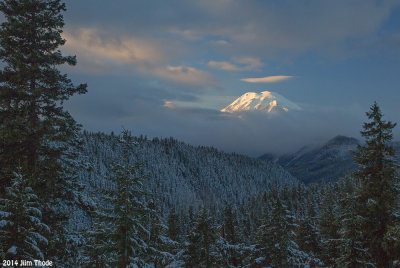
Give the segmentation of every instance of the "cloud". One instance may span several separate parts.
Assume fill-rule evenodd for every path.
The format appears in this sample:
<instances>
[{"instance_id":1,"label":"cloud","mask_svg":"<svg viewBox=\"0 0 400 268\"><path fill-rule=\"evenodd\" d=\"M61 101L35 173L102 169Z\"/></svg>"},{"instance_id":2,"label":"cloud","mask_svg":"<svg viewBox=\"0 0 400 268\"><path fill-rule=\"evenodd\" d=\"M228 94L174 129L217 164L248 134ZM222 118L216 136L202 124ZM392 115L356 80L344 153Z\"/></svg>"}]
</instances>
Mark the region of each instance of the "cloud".
<instances>
[{"instance_id":1,"label":"cloud","mask_svg":"<svg viewBox=\"0 0 400 268\"><path fill-rule=\"evenodd\" d=\"M170 101L165 101L163 105L165 107L171 109L175 109L176 107L176 105Z\"/></svg>"},{"instance_id":2,"label":"cloud","mask_svg":"<svg viewBox=\"0 0 400 268\"><path fill-rule=\"evenodd\" d=\"M209 61L208 63L208 67L216 69L226 70L229 71L238 71L242 69L235 65L225 61Z\"/></svg>"},{"instance_id":3,"label":"cloud","mask_svg":"<svg viewBox=\"0 0 400 268\"><path fill-rule=\"evenodd\" d=\"M158 43L146 39L123 35L113 35L113 33L106 33L93 28L79 28L79 29L64 33L63 36L67 41L65 47L66 52L74 54L78 53L79 64L80 69L90 73L111 73L109 72L130 73L136 72L145 75L154 76L175 82L190 84L191 85L216 86L216 78L204 71L188 66L176 66L168 65L168 59L161 47Z\"/></svg>"},{"instance_id":4,"label":"cloud","mask_svg":"<svg viewBox=\"0 0 400 268\"><path fill-rule=\"evenodd\" d=\"M161 50L159 45L151 41L144 39L128 36L119 36L115 37L108 33L103 33L96 29L92 28L80 28L72 32L65 32L63 36L67 41L65 47L70 51L74 51L78 53L81 58L94 58L97 60L119 64L136 63L156 63L164 60L165 56Z\"/></svg>"},{"instance_id":5,"label":"cloud","mask_svg":"<svg viewBox=\"0 0 400 268\"><path fill-rule=\"evenodd\" d=\"M244 71L258 69L263 66L263 65L259 59L248 57L244 57L246 58L235 58L232 60L238 64L234 64L226 61L209 61L208 63L208 67L216 69L224 70L229 71Z\"/></svg>"},{"instance_id":6,"label":"cloud","mask_svg":"<svg viewBox=\"0 0 400 268\"><path fill-rule=\"evenodd\" d=\"M241 64L245 64L244 70L250 70L257 69L263 66L262 62L259 59L250 57L245 57L241 58L236 58L233 60Z\"/></svg>"},{"instance_id":7,"label":"cloud","mask_svg":"<svg viewBox=\"0 0 400 268\"><path fill-rule=\"evenodd\" d=\"M380 30L384 25L395 9L399 6L399 2L391 0L381 1L378 6L375 0L345 0L329 1L309 0L292 3L291 1L251 1L245 2L233 0L229 1L201 1L194 3L200 8L196 15L206 18L203 22L200 18L193 18L193 23L188 22L184 24L188 30L199 39L206 39L212 35L224 40L230 40L229 53L255 55L267 57L278 56L277 51L289 57L314 49L326 54L334 53L341 54L351 53L354 46L359 46L360 42L349 42L356 40L368 40L372 37L380 38ZM368 41L363 45L368 47Z\"/></svg>"},{"instance_id":8,"label":"cloud","mask_svg":"<svg viewBox=\"0 0 400 268\"><path fill-rule=\"evenodd\" d=\"M185 83L189 84L208 85L216 85L216 78L210 74L206 72L192 67L184 66L173 66L169 65L162 68L157 68L153 70L156 75L163 78L177 82Z\"/></svg>"},{"instance_id":9,"label":"cloud","mask_svg":"<svg viewBox=\"0 0 400 268\"><path fill-rule=\"evenodd\" d=\"M122 0L96 2L96 6L94 10L92 1L79 1L67 0L66 25L90 25L107 31L128 32L135 36L157 36L158 40L172 40L176 42L162 42L166 52L172 50L176 44L195 45L200 44L200 49L206 49L203 44L210 45L220 53L230 56L232 55L265 57L280 56L278 52L282 52L287 58L314 49L325 53L338 49L337 53L346 52L349 46L359 46L360 41L370 40L374 38L381 39L382 29L400 4L399 0L347 0L325 1L315 0L293 1L284 0L280 1L251 1L229 0L177 1L173 3L158 0L137 5L134 1ZM223 46L215 45L220 40ZM363 46L368 46L368 42L362 42ZM199 51L197 45L192 51ZM224 43L229 41L229 46Z\"/></svg>"},{"instance_id":10,"label":"cloud","mask_svg":"<svg viewBox=\"0 0 400 268\"><path fill-rule=\"evenodd\" d=\"M292 76L266 76L268 77L254 78L246 78L240 79L241 81L249 83L272 83L284 81L290 79L294 77Z\"/></svg>"},{"instance_id":11,"label":"cloud","mask_svg":"<svg viewBox=\"0 0 400 268\"><path fill-rule=\"evenodd\" d=\"M190 41L194 41L202 39L202 35L199 32L191 30L186 29L186 30L173 29L169 31L173 34L175 34L180 36L184 39Z\"/></svg>"},{"instance_id":12,"label":"cloud","mask_svg":"<svg viewBox=\"0 0 400 268\"><path fill-rule=\"evenodd\" d=\"M212 42L215 43L215 44L225 46L229 44L229 42L225 40L217 40Z\"/></svg>"}]
</instances>

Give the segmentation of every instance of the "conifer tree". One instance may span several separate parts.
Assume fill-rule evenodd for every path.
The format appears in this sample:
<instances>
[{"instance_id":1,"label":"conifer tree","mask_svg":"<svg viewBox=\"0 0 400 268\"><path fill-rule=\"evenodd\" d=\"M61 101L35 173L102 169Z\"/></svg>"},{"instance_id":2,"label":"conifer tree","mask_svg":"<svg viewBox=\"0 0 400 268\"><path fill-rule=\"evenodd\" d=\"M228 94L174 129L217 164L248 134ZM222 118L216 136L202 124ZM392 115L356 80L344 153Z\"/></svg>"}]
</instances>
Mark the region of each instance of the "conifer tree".
<instances>
[{"instance_id":1,"label":"conifer tree","mask_svg":"<svg viewBox=\"0 0 400 268\"><path fill-rule=\"evenodd\" d=\"M215 228L214 221L209 215L208 211L204 207L199 213L197 219L188 235L187 240L187 246L185 250L184 260L186 267L218 267L218 254L216 250L215 244L217 240L217 233Z\"/></svg>"},{"instance_id":2,"label":"conifer tree","mask_svg":"<svg viewBox=\"0 0 400 268\"><path fill-rule=\"evenodd\" d=\"M44 260L45 256L45 249L48 243L46 236L49 231L49 227L41 221L41 212L38 208L39 206L37 196L33 193L32 189L28 184L26 179L20 174L15 173L11 181L11 185L5 189L5 197L0 199L0 242L2 251L0 255L4 255L4 259L17 260Z\"/></svg>"},{"instance_id":3,"label":"conifer tree","mask_svg":"<svg viewBox=\"0 0 400 268\"><path fill-rule=\"evenodd\" d=\"M227 205L224 210L223 227L222 232L222 236L228 243L232 244L236 244L237 240L236 225L237 225L236 221L234 217L234 213L231 205Z\"/></svg>"},{"instance_id":4,"label":"conifer tree","mask_svg":"<svg viewBox=\"0 0 400 268\"><path fill-rule=\"evenodd\" d=\"M357 206L355 197L351 193L347 193L340 201L342 208L339 217L341 223L341 227L339 232L341 236L340 244L339 248L340 252L336 260L336 264L345 267L364 267L373 266L371 260L371 256L362 240L362 235L364 231L361 226L362 218L361 216L356 214L356 206Z\"/></svg>"},{"instance_id":5,"label":"conifer tree","mask_svg":"<svg viewBox=\"0 0 400 268\"><path fill-rule=\"evenodd\" d=\"M112 240L113 226L109 222L110 217L105 212L100 210L101 211L93 211L91 214L92 224L92 228L88 230L85 234L86 238L85 244L82 248L82 258L79 260L83 267L103 267L110 262L110 260L114 259L116 255L113 255Z\"/></svg>"},{"instance_id":6,"label":"conifer tree","mask_svg":"<svg viewBox=\"0 0 400 268\"><path fill-rule=\"evenodd\" d=\"M16 172L16 166L20 167L19 173L25 178L40 202L38 208L42 213L42 219L51 229L49 244L46 250L46 258L61 262L61 258L65 255L64 251L63 224L68 217L62 208L74 201L74 153L70 148L76 145L76 134L79 128L69 113L64 110L62 105L71 95L86 93L86 84L74 86L69 78L56 68L62 64L76 65L75 57L63 56L58 48L66 42L61 36L64 24L62 12L66 10L65 4L58 0L2 0L0 4L0 11L4 14L5 20L0 27L0 60L3 64L0 73L0 160L2 167L0 171L0 184L6 187L0 189L0 196L5 196L4 188L11 186L11 177Z\"/></svg>"},{"instance_id":7,"label":"conifer tree","mask_svg":"<svg viewBox=\"0 0 400 268\"><path fill-rule=\"evenodd\" d=\"M139 164L131 165L129 156L133 145L133 139L129 132L124 130L120 138L120 142L122 146L122 158L120 162L115 164L113 170L113 175L111 179L115 184L115 190L109 192L109 202L113 205L108 211L108 220L113 229L111 243L115 256L113 266L122 267L126 267L130 265L137 265L141 267L146 265L145 259L145 255L148 249L146 242L149 232L145 225L148 212L144 198L146 194L143 188L142 181L144 177L140 172L140 168Z\"/></svg>"},{"instance_id":8,"label":"conifer tree","mask_svg":"<svg viewBox=\"0 0 400 268\"><path fill-rule=\"evenodd\" d=\"M318 224L320 233L321 245L321 250L320 255L321 260L325 265L330 266L335 263L339 256L339 241L340 237L339 232L340 225L339 223L338 214L339 206L336 201L337 196L337 192L333 193L332 189L328 188L325 192L322 200L320 205L318 217Z\"/></svg>"},{"instance_id":9,"label":"conifer tree","mask_svg":"<svg viewBox=\"0 0 400 268\"><path fill-rule=\"evenodd\" d=\"M302 218L298 220L298 226L296 236L296 242L298 245L300 250L308 254L312 258L314 259L314 265L321 262L318 258L320 251L319 232L315 223L316 215L312 200L310 197L307 201L307 205L305 213Z\"/></svg>"},{"instance_id":10,"label":"conifer tree","mask_svg":"<svg viewBox=\"0 0 400 268\"><path fill-rule=\"evenodd\" d=\"M155 268L160 267L165 267L166 264L171 262L175 258L170 252L173 245L176 244L175 241L172 241L164 236L166 230L166 226L162 224L159 216L159 212L156 207L155 200L150 200L147 205L148 211L147 223L148 227L148 238L144 241L148 244L148 249L146 254L146 262L152 264Z\"/></svg>"},{"instance_id":11,"label":"conifer tree","mask_svg":"<svg viewBox=\"0 0 400 268\"><path fill-rule=\"evenodd\" d=\"M292 212L287 209L286 205L281 201L280 197L275 197L271 211L267 213L264 222L260 227L256 245L258 254L253 257L252 265L255 267L297 267L308 266L312 263L319 263L318 259L314 259L304 252L300 251L296 241L296 228L297 226L295 218Z\"/></svg>"},{"instance_id":12,"label":"conifer tree","mask_svg":"<svg viewBox=\"0 0 400 268\"><path fill-rule=\"evenodd\" d=\"M279 197L276 198L271 211L267 211L264 223L260 226L257 244L258 254L255 258L254 265L258 265L259 267L266 266L279 267L288 266L289 252L289 248L293 230L290 225L287 212Z\"/></svg>"},{"instance_id":13,"label":"conifer tree","mask_svg":"<svg viewBox=\"0 0 400 268\"><path fill-rule=\"evenodd\" d=\"M175 241L179 241L181 232L180 229L180 225L178 215L173 209L169 212L167 223L168 225L167 231L167 235L171 240Z\"/></svg>"},{"instance_id":14,"label":"conifer tree","mask_svg":"<svg viewBox=\"0 0 400 268\"><path fill-rule=\"evenodd\" d=\"M356 163L358 168L354 175L355 179L360 183L360 187L356 190L356 202L355 213L359 219L360 227L362 231L361 241L371 257L374 265L378 267L389 267L392 256L390 256L390 250L384 249L384 238L388 231L395 221L395 210L397 206L398 196L398 191L395 186L398 179L397 174L397 165L395 161L395 153L393 148L390 143L392 140L392 129L397 125L391 122L383 120L383 116L379 106L375 102L366 114L370 121L364 124L361 133L365 140L365 145L359 145L354 157Z\"/></svg>"},{"instance_id":15,"label":"conifer tree","mask_svg":"<svg viewBox=\"0 0 400 268\"><path fill-rule=\"evenodd\" d=\"M221 246L219 251L223 253L224 265L228 267L237 267L243 264L243 260L247 257L248 249L239 238L238 232L239 232L238 224L235 213L231 205L226 205L223 212L223 222L221 230L221 238L219 241L223 242L223 245Z\"/></svg>"}]
</instances>

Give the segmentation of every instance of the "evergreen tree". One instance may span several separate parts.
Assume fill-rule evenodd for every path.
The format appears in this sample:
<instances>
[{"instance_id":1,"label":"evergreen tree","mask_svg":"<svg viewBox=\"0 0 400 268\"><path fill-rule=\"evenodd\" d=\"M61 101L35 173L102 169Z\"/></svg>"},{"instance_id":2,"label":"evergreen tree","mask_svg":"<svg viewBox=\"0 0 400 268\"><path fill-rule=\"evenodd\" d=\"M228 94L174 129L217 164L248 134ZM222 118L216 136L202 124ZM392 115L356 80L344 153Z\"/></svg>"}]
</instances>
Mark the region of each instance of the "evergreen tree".
<instances>
[{"instance_id":1,"label":"evergreen tree","mask_svg":"<svg viewBox=\"0 0 400 268\"><path fill-rule=\"evenodd\" d=\"M180 235L181 235L179 218L177 213L172 209L169 213L167 223L168 224L167 235L171 240L175 241L179 241L180 239Z\"/></svg>"},{"instance_id":2,"label":"evergreen tree","mask_svg":"<svg viewBox=\"0 0 400 268\"><path fill-rule=\"evenodd\" d=\"M295 218L293 214L282 202L279 197L275 197L271 211L266 214L266 218L263 225L260 226L259 230L259 234L256 245L257 251L257 255L253 257L252 265L255 267L300 267L309 266L314 262L319 264L319 260L315 260L307 254L300 250L296 242L296 229L297 227Z\"/></svg>"},{"instance_id":3,"label":"evergreen tree","mask_svg":"<svg viewBox=\"0 0 400 268\"><path fill-rule=\"evenodd\" d=\"M33 192L31 187L27 185L27 181L22 175L15 173L11 181L11 185L5 189L5 198L0 198L0 242L2 251L0 255L4 255L4 259L17 260L45 260L45 249L48 243L46 235L49 231L49 227L42 222L41 217L41 212L38 208L38 198Z\"/></svg>"},{"instance_id":4,"label":"evergreen tree","mask_svg":"<svg viewBox=\"0 0 400 268\"><path fill-rule=\"evenodd\" d=\"M129 154L132 149L133 141L132 137L128 131L123 131L120 140L122 147L122 158L121 163L114 164L113 173L111 179L115 184L115 190L110 192L108 196L112 206L108 213L109 222L113 228L111 244L114 250L115 256L113 266L122 267L126 267L130 265L135 265L142 266L146 265L145 259L145 255L148 250L148 246L145 241L149 235L149 231L145 225L148 212L144 198L146 193L143 189L142 183L143 177L140 173L139 165L131 165Z\"/></svg>"},{"instance_id":5,"label":"evergreen tree","mask_svg":"<svg viewBox=\"0 0 400 268\"><path fill-rule=\"evenodd\" d=\"M222 236L228 243L232 244L236 244L237 242L237 236L236 229L237 223L235 219L233 210L231 205L227 205L224 210L223 226L222 231Z\"/></svg>"},{"instance_id":6,"label":"evergreen tree","mask_svg":"<svg viewBox=\"0 0 400 268\"><path fill-rule=\"evenodd\" d=\"M314 208L314 204L310 197L308 198L307 203L305 214L298 222L298 226L296 236L296 242L298 245L300 250L305 253L313 259L313 261L311 264L314 266L322 262L318 258L320 254L320 250L319 231L317 228L315 221L316 217L316 213Z\"/></svg>"},{"instance_id":7,"label":"evergreen tree","mask_svg":"<svg viewBox=\"0 0 400 268\"><path fill-rule=\"evenodd\" d=\"M0 60L3 64L0 73L0 161L2 165L0 172L1 184L5 187L0 189L0 198L5 195L4 189L11 186L11 178L16 171L16 165L21 168L18 172L25 178L40 202L38 208L42 213L42 219L51 229L49 244L45 252L46 258L61 263L61 259L65 256L64 231L63 225L67 217L64 207L74 201L75 191L73 166L75 154L70 148L76 145L76 134L79 128L68 112L63 109L63 102L76 93L81 94L86 92L86 84L74 86L71 81L66 75L60 73L56 67L63 64L76 65L75 57L63 56L58 48L66 42L61 36L64 24L62 12L66 10L65 5L58 0L2 0L0 4L0 11L4 14L5 20L0 27Z\"/></svg>"},{"instance_id":8,"label":"evergreen tree","mask_svg":"<svg viewBox=\"0 0 400 268\"><path fill-rule=\"evenodd\" d=\"M383 245L384 249L388 252L388 254L390 257L391 265L394 267L400 267L400 223L396 222L394 226L389 226L386 234L385 235Z\"/></svg>"},{"instance_id":9,"label":"evergreen tree","mask_svg":"<svg viewBox=\"0 0 400 268\"><path fill-rule=\"evenodd\" d=\"M280 267L289 266L288 260L289 258L289 248L293 231L290 225L287 212L279 197L276 198L271 211L267 211L264 223L260 227L256 246L258 250L258 254L255 256L254 263L258 267L268 266L275 267Z\"/></svg>"},{"instance_id":10,"label":"evergreen tree","mask_svg":"<svg viewBox=\"0 0 400 268\"><path fill-rule=\"evenodd\" d=\"M218 267L218 255L215 244L218 238L216 229L214 224L214 220L210 217L208 212L204 207L199 213L196 221L192 229L188 235L187 240L187 244L184 255L184 259L186 267Z\"/></svg>"},{"instance_id":11,"label":"evergreen tree","mask_svg":"<svg viewBox=\"0 0 400 268\"><path fill-rule=\"evenodd\" d=\"M341 209L338 218L341 224L339 232L340 236L339 254L336 260L336 263L345 267L365 267L372 266L371 260L371 256L362 240L363 228L361 224L363 219L360 215L357 215L358 206L356 197L354 192L353 185L350 184L349 179L344 188L344 193L339 203L340 203Z\"/></svg>"},{"instance_id":12,"label":"evergreen tree","mask_svg":"<svg viewBox=\"0 0 400 268\"><path fill-rule=\"evenodd\" d=\"M223 255L222 259L224 260L223 267L239 267L243 265L245 260L249 253L250 248L244 244L244 241L240 241L239 234L239 230L238 223L235 212L229 203L224 209L223 214L223 221L221 231L221 237L218 241L219 252Z\"/></svg>"},{"instance_id":13,"label":"evergreen tree","mask_svg":"<svg viewBox=\"0 0 400 268\"><path fill-rule=\"evenodd\" d=\"M166 226L162 224L159 215L160 214L156 207L154 200L151 200L148 204L148 221L147 223L149 232L148 233L148 237L146 241L148 248L146 255L147 263L151 263L155 268L159 267L163 267L167 264L174 260L174 256L170 252L172 246L176 245L175 241L172 241L163 235L165 234Z\"/></svg>"},{"instance_id":14,"label":"evergreen tree","mask_svg":"<svg viewBox=\"0 0 400 268\"><path fill-rule=\"evenodd\" d=\"M340 237L339 230L340 226L338 218L338 214L339 206L336 200L338 193L328 188L324 194L323 198L320 205L318 217L318 224L320 233L321 245L321 251L319 255L322 261L325 265L330 266L335 263L339 256L339 241Z\"/></svg>"},{"instance_id":15,"label":"evergreen tree","mask_svg":"<svg viewBox=\"0 0 400 268\"><path fill-rule=\"evenodd\" d=\"M354 157L356 163L358 168L354 175L355 179L359 181L360 185L356 192L356 211L354 212L360 220L360 227L362 230L362 238L363 248L367 249L374 265L378 267L389 267L392 257L390 251L383 247L385 234L386 236L390 226L393 226L395 219L395 211L398 199L398 191L395 186L398 179L396 172L397 168L394 150L390 143L392 140L392 130L396 125L391 122L383 120L383 116L379 107L375 102L366 114L370 122L364 123L362 135L365 139L365 145L359 145Z\"/></svg>"},{"instance_id":16,"label":"evergreen tree","mask_svg":"<svg viewBox=\"0 0 400 268\"><path fill-rule=\"evenodd\" d=\"M92 228L88 230L85 234L86 238L85 244L82 248L82 256L79 262L85 267L97 267L95 268L103 267L108 264L109 264L111 259L116 258L113 254L114 249L112 247L112 234L114 230L108 220L110 219L109 215L101 211L93 211L91 216L92 222Z\"/></svg>"}]
</instances>

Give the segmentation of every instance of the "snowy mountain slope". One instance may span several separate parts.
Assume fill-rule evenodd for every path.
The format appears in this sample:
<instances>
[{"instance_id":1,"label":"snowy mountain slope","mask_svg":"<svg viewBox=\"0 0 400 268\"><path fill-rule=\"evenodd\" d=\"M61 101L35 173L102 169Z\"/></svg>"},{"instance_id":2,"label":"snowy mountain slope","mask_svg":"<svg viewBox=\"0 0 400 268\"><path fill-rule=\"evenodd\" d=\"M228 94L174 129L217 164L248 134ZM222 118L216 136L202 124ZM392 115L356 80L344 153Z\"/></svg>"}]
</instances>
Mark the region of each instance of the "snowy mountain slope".
<instances>
[{"instance_id":1,"label":"snowy mountain slope","mask_svg":"<svg viewBox=\"0 0 400 268\"><path fill-rule=\"evenodd\" d=\"M292 154L285 155L275 158L274 161L278 163L290 172L297 178L305 183L311 183L327 181L334 181L348 174L357 167L355 166L353 160L353 156L351 152L357 149L357 145L360 143L357 139L344 136L337 136L322 145L307 146ZM400 143L392 143L397 153L400 153ZM259 158L264 159L271 160L272 158L271 154L265 154Z\"/></svg>"},{"instance_id":2,"label":"snowy mountain slope","mask_svg":"<svg viewBox=\"0 0 400 268\"><path fill-rule=\"evenodd\" d=\"M276 93L268 91L264 91L258 94L254 92L248 92L242 95L229 105L222 109L221 108L221 112L233 113L245 111L260 111L268 113L275 112L283 111L285 112L293 110L301 110L301 108L296 104L290 101L284 97Z\"/></svg>"},{"instance_id":3,"label":"snowy mountain slope","mask_svg":"<svg viewBox=\"0 0 400 268\"><path fill-rule=\"evenodd\" d=\"M137 145L132 151L130 156L132 163L142 163L142 171L149 177L145 181L145 186L151 193L157 201L159 208L165 216L172 207L178 211L187 212L191 206L195 210L202 205L218 210L224 207L225 202L235 205L260 192L268 191L272 185L282 186L288 184L298 184L298 180L277 164L236 154L228 154L209 147L194 147L172 139L158 139L148 140L144 138L136 138ZM80 182L85 188L85 194L88 200L95 200L99 198L101 190L112 187L112 183L107 179L110 173L112 162L118 160L121 150L115 136L98 133L86 133L82 135L83 143L83 151L82 158L88 162L89 169L79 174ZM77 214L78 220L82 215Z\"/></svg>"}]
</instances>

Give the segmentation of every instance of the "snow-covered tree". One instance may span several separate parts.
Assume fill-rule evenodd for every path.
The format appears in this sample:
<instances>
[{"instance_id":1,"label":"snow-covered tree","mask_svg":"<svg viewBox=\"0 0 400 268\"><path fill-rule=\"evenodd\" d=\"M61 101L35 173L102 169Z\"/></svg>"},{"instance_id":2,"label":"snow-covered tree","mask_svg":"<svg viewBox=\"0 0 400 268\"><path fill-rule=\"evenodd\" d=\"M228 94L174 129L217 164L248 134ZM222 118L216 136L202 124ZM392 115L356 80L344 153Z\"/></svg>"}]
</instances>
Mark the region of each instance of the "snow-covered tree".
<instances>
[{"instance_id":1,"label":"snow-covered tree","mask_svg":"<svg viewBox=\"0 0 400 268\"><path fill-rule=\"evenodd\" d=\"M202 208L202 210L198 214L197 220L195 220L194 224L187 237L186 246L185 251L183 256L186 267L218 267L219 255L217 251L216 244L218 237L214 219L210 217L209 213L206 208Z\"/></svg>"},{"instance_id":2,"label":"snow-covered tree","mask_svg":"<svg viewBox=\"0 0 400 268\"><path fill-rule=\"evenodd\" d=\"M358 168L354 175L355 179L360 182L360 186L355 192L356 201L355 214L362 230L362 248L367 249L372 262L376 267L389 267L392 258L391 253L383 247L385 237L388 233L388 227L394 225L398 199L398 189L395 187L398 180L397 172L398 164L396 163L394 150L390 143L392 140L392 129L397 125L391 122L383 120L383 116L379 106L375 102L366 114L370 121L365 123L361 132L362 135L365 139L365 145L359 145L354 158Z\"/></svg>"},{"instance_id":3,"label":"snow-covered tree","mask_svg":"<svg viewBox=\"0 0 400 268\"><path fill-rule=\"evenodd\" d=\"M28 180L24 178L21 174L15 173L11 181L11 185L5 188L5 193L4 198L0 198L0 241L2 253L0 253L5 259L16 260L42 260L46 259L45 250L48 243L49 227L42 222L42 214L39 207L38 197L33 193L32 189L28 184Z\"/></svg>"},{"instance_id":4,"label":"snow-covered tree","mask_svg":"<svg viewBox=\"0 0 400 268\"><path fill-rule=\"evenodd\" d=\"M318 227L316 223L316 214L313 201L309 198L306 205L305 212L298 220L298 225L296 235L296 242L299 246L299 250L306 253L310 258L314 259L314 264L313 262L310 264L316 265L322 262L317 258L319 257L321 248L320 249L319 232Z\"/></svg>"},{"instance_id":5,"label":"snow-covered tree","mask_svg":"<svg viewBox=\"0 0 400 268\"><path fill-rule=\"evenodd\" d=\"M86 239L85 243L82 248L82 256L79 261L83 266L88 267L105 267L110 264L110 260L115 259L115 256L113 246L112 235L114 230L112 224L109 223L110 218L108 214L104 211L96 211L91 212L92 225L90 229L86 231L85 235Z\"/></svg>"},{"instance_id":6,"label":"snow-covered tree","mask_svg":"<svg viewBox=\"0 0 400 268\"><path fill-rule=\"evenodd\" d=\"M339 235L340 222L338 216L340 206L337 202L338 194L334 189L332 189L330 185L324 190L321 203L320 204L318 216L318 226L320 234L321 250L319 255L321 260L325 265L330 266L335 263L339 256L340 234Z\"/></svg>"},{"instance_id":7,"label":"snow-covered tree","mask_svg":"<svg viewBox=\"0 0 400 268\"><path fill-rule=\"evenodd\" d=\"M69 202L74 201L74 175L72 169L73 154L69 148L74 144L78 126L68 112L63 109L63 102L69 99L72 95L86 93L86 84L74 86L70 79L58 70L58 66L65 64L76 65L75 57L63 56L59 49L65 42L61 35L64 24L62 12L66 10L65 4L58 0L5 0L0 2L0 11L4 14L5 19L0 28L0 59L2 63L0 73L0 159L1 167L0 171L1 185L10 188L12 173L17 172L26 179L34 194L38 195L39 209L43 215L42 220L52 229L48 247L45 249L46 257L60 264L66 254L63 234L65 231L63 227L68 217L65 209ZM0 197L5 196L4 188L0 188ZM16 170L17 165L21 170Z\"/></svg>"},{"instance_id":8,"label":"snow-covered tree","mask_svg":"<svg viewBox=\"0 0 400 268\"><path fill-rule=\"evenodd\" d=\"M305 252L301 251L296 242L296 229L297 227L296 220L292 211L288 210L286 204L283 203L279 196L274 199L271 211L266 213L266 217L263 224L259 227L259 233L256 245L256 250L252 260L252 266L257 267L302 267L311 265L313 263L320 263L319 259L314 259Z\"/></svg>"},{"instance_id":9,"label":"snow-covered tree","mask_svg":"<svg viewBox=\"0 0 400 268\"><path fill-rule=\"evenodd\" d=\"M113 259L111 264L119 267L126 267L130 265L142 266L146 264L145 259L145 255L148 249L146 239L149 235L149 231L145 225L148 209L144 198L146 194L143 188L142 181L144 177L141 173L139 164L131 165L129 155L133 147L133 141L132 137L128 131L124 131L118 139L122 146L122 153L121 160L114 164L113 173L110 179L115 183L115 188L108 193L108 201L111 206L107 211L108 223L112 226L111 243L113 249L115 258Z\"/></svg>"},{"instance_id":10,"label":"snow-covered tree","mask_svg":"<svg viewBox=\"0 0 400 268\"><path fill-rule=\"evenodd\" d=\"M281 201L277 196L271 211L267 211L263 224L259 228L259 230L256 245L257 250L252 262L255 266L260 267L267 266L278 267L289 266L289 259L291 243L294 243L293 239L294 233L293 227L289 221L290 216L285 206Z\"/></svg>"},{"instance_id":11,"label":"snow-covered tree","mask_svg":"<svg viewBox=\"0 0 400 268\"><path fill-rule=\"evenodd\" d=\"M162 222L159 215L160 215L159 211L158 211L154 200L150 200L147 205L148 209L148 216L146 221L148 232L148 236L145 240L148 246L146 257L147 263L149 263L155 267L164 267L168 264L175 260L175 256L171 253L176 246L178 242L172 240L165 236L165 233L167 228Z\"/></svg>"},{"instance_id":12,"label":"snow-covered tree","mask_svg":"<svg viewBox=\"0 0 400 268\"><path fill-rule=\"evenodd\" d=\"M389 226L386 234L385 235L383 245L384 248L388 253L391 259L390 260L390 265L393 267L400 267L400 223L396 222L393 226Z\"/></svg>"},{"instance_id":13,"label":"snow-covered tree","mask_svg":"<svg viewBox=\"0 0 400 268\"><path fill-rule=\"evenodd\" d=\"M361 266L363 267L374 266L371 260L371 256L362 240L364 231L361 222L363 221L363 217L357 214L359 204L357 202L355 195L354 190L345 188L346 192L340 200L341 209L338 218L341 224L339 232L340 236L339 254L335 262L340 265L346 267L357 267Z\"/></svg>"},{"instance_id":14,"label":"snow-covered tree","mask_svg":"<svg viewBox=\"0 0 400 268\"><path fill-rule=\"evenodd\" d=\"M225 260L228 265L235 267L239 265L240 261L240 256L239 252L238 252L240 248L239 244L237 223L232 206L227 204L223 212L223 220L221 234L222 238L225 242L225 251L226 251L225 255L227 259Z\"/></svg>"},{"instance_id":15,"label":"snow-covered tree","mask_svg":"<svg viewBox=\"0 0 400 268\"><path fill-rule=\"evenodd\" d=\"M167 236L171 239L175 241L180 241L180 237L181 233L180 226L179 217L177 213L172 209L169 213L167 223Z\"/></svg>"}]
</instances>

